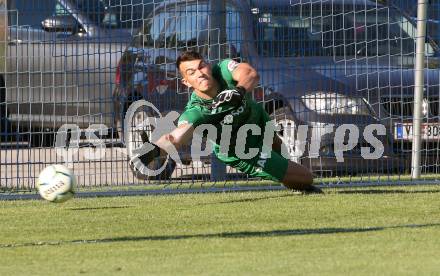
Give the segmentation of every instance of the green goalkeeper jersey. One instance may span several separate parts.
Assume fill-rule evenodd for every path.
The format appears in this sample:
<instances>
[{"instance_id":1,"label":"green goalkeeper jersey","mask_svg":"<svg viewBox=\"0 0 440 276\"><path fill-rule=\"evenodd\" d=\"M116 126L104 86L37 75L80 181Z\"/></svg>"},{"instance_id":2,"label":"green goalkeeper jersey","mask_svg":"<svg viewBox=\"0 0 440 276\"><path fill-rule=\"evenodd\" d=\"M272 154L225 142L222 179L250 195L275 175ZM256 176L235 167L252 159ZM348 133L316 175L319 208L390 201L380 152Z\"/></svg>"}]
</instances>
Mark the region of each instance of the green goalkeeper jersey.
<instances>
[{"instance_id":1,"label":"green goalkeeper jersey","mask_svg":"<svg viewBox=\"0 0 440 276\"><path fill-rule=\"evenodd\" d=\"M235 148L237 136L237 132L242 125L249 124L256 124L261 130L260 135L253 135L249 131L246 140L245 153L250 148L261 148L263 141L263 136L266 123L270 119L262 106L254 101L248 92L243 101L242 105L238 107L225 103L215 109L210 110L210 106L213 100L202 99L193 91L191 97L179 119L178 124L189 123L195 128L200 125L205 124L213 125L217 130L217 136L215 141L211 140L213 147L213 151L219 159L227 163L233 162L238 160L235 154ZM230 89L234 89L236 84L232 77L232 73L237 64L234 60L226 59L215 65L212 68L213 77L217 80L220 86L220 91ZM225 125L232 127L230 143L227 152L220 153L220 139Z\"/></svg>"}]
</instances>

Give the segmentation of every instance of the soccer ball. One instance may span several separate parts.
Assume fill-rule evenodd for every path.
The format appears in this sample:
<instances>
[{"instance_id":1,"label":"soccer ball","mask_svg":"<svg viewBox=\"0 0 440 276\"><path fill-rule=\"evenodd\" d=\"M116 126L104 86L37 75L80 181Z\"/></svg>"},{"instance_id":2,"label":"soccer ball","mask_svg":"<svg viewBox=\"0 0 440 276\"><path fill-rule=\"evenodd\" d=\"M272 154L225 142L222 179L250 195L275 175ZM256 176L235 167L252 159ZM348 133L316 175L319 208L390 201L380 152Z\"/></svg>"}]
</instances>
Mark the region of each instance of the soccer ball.
<instances>
[{"instance_id":1,"label":"soccer ball","mask_svg":"<svg viewBox=\"0 0 440 276\"><path fill-rule=\"evenodd\" d=\"M63 165L52 165L45 168L40 174L37 181L37 186L39 193L41 197L49 201L57 203L65 202L73 197L76 184L76 180L75 176L70 169Z\"/></svg>"}]
</instances>

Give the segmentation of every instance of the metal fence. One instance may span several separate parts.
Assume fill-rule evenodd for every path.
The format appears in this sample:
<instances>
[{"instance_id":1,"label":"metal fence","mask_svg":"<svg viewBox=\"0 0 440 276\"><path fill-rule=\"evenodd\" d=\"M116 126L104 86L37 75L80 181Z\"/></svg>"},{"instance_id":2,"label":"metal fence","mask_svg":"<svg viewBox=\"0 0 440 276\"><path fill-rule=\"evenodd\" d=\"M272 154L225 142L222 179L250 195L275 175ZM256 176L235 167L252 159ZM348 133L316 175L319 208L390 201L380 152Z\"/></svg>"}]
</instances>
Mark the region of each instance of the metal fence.
<instances>
[{"instance_id":1,"label":"metal fence","mask_svg":"<svg viewBox=\"0 0 440 276\"><path fill-rule=\"evenodd\" d=\"M191 92L183 86L175 66L176 57L182 50L197 49L212 63L228 58L250 63L260 74L260 84L252 95L280 125L279 133L289 150L289 158L308 167L314 172L317 182L326 185L363 185L397 183L436 183L439 178L440 105L438 45L440 38L438 23L440 12L437 1L428 2L427 35L424 46L422 79L420 168L422 175L418 181L411 179L414 124L415 88L417 21L416 1L313 0L245 1L184 0L0 0L0 104L1 124L0 147L0 191L34 191L37 175L45 166L56 163L65 163L72 167L82 188L140 186L148 188L160 186L163 190L202 188L232 189L241 187L278 188L278 184L251 179L235 170L224 166L214 156L205 156L195 161L188 146L181 151L182 164L168 163L166 170L156 178L143 175L130 165L127 148L138 147L143 134L152 130L138 128L152 110L139 110L129 124L124 124L124 116L131 103L144 99L154 104L160 112L156 117L165 116L174 110L181 113ZM124 139L124 129L134 131L130 139Z\"/></svg>"}]
</instances>

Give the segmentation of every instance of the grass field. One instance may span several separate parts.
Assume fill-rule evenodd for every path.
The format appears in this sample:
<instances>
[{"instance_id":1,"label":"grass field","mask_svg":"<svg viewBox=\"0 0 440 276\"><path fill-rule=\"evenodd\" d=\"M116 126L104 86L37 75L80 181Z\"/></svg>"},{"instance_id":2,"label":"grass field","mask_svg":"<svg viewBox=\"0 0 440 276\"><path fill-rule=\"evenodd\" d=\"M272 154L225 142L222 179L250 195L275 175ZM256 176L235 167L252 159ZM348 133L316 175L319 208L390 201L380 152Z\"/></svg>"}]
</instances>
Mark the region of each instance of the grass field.
<instances>
[{"instance_id":1,"label":"grass field","mask_svg":"<svg viewBox=\"0 0 440 276\"><path fill-rule=\"evenodd\" d=\"M77 199L59 205L41 201L1 201L0 246L0 275L30 274L63 275L81 274L98 275L117 274L121 275L158 274L186 275L205 274L239 274L358 275L387 274L438 275L440 271L440 200L440 186L399 187L344 189L327 189L325 195L293 195L287 191L182 195Z\"/></svg>"}]
</instances>

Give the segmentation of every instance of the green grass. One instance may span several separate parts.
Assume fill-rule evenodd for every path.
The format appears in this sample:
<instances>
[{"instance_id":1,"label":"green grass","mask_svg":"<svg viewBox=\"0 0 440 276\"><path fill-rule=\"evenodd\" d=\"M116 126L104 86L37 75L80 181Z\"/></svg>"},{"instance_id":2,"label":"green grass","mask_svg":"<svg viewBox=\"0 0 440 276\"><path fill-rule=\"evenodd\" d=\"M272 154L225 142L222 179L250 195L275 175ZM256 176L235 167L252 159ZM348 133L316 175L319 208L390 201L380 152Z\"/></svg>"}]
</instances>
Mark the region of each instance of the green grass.
<instances>
[{"instance_id":1,"label":"green grass","mask_svg":"<svg viewBox=\"0 0 440 276\"><path fill-rule=\"evenodd\" d=\"M440 249L440 225L439 202L440 186L411 186L407 187L394 187L346 189L327 189L325 195L301 196L291 194L287 191L180 195L83 199L75 199L59 205L41 201L0 201L0 264L0 275L35 274L57 275L61 274L118 275L161 274L177 275L214 274L238 274L359 275L386 274L438 275L440 264L438 253Z\"/></svg>"},{"instance_id":2,"label":"green grass","mask_svg":"<svg viewBox=\"0 0 440 276\"><path fill-rule=\"evenodd\" d=\"M188 180L180 182L156 181L148 182L150 184L117 186L112 185L94 186L80 186L76 188L80 192L96 192L121 191L131 191L136 190L140 191L157 190L179 191L183 192L186 188L194 190L198 189L205 190L211 188L219 189L220 188L241 188L250 187L254 188L261 187L265 188L283 186L279 182L255 180L250 180L232 180L215 182L203 181L194 181ZM398 175L389 174L385 175L344 176L334 177L315 177L314 184L330 187L334 187L346 185L364 185L377 186L405 184L410 184L414 182L409 174L402 174ZM440 181L440 174L422 174L419 184L438 184ZM36 192L35 187L18 189L7 187L0 187L0 193L7 193L18 194L22 193L27 194L30 192Z\"/></svg>"}]
</instances>

